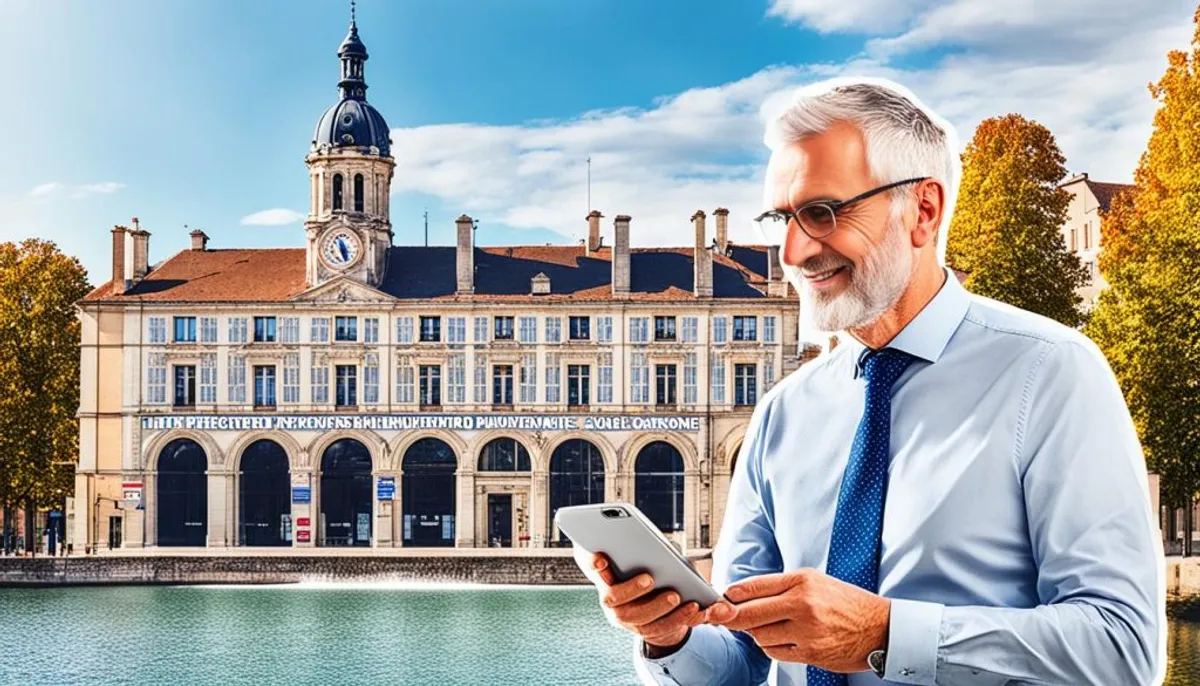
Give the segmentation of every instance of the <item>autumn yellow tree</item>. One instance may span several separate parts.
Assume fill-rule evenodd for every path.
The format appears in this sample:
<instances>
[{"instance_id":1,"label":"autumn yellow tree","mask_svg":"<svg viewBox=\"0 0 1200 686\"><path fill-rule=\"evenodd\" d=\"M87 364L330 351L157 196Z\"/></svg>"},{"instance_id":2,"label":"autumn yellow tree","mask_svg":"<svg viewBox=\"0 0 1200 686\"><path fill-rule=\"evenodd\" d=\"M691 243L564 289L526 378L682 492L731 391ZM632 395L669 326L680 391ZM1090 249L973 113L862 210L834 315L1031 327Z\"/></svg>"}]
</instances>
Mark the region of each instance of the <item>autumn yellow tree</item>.
<instances>
[{"instance_id":1,"label":"autumn yellow tree","mask_svg":"<svg viewBox=\"0 0 1200 686\"><path fill-rule=\"evenodd\" d=\"M1191 49L1170 51L1163 77L1149 89L1158 104L1149 141L1135 174L1135 188L1116 197L1107 215L1102 215L1100 270L1111 286L1102 293L1085 331L1100 346L1117 376L1137 426L1149 468L1160 474L1162 503L1178 507L1190 503L1200 488L1200 12L1197 8Z\"/></svg>"},{"instance_id":2,"label":"autumn yellow tree","mask_svg":"<svg viewBox=\"0 0 1200 686\"><path fill-rule=\"evenodd\" d=\"M85 271L77 259L62 254L52 242L31 239L18 244L0 243L0 504L8 514L14 506L24 506L29 513L42 504L60 503L72 488L73 462L77 457L78 429L76 414L79 398L79 326L74 303L89 291Z\"/></svg>"},{"instance_id":3,"label":"autumn yellow tree","mask_svg":"<svg viewBox=\"0 0 1200 686\"><path fill-rule=\"evenodd\" d=\"M1083 322L1081 301L1075 290L1087 282L1087 272L1076 255L1068 250L1060 230L1067 216L1069 194L1057 185L1066 174L1065 159L1048 128L1015 113L982 121L962 156L963 178L947 238L946 260L950 266L969 273L964 285L970 291L1049 317L1075 328Z\"/></svg>"}]
</instances>

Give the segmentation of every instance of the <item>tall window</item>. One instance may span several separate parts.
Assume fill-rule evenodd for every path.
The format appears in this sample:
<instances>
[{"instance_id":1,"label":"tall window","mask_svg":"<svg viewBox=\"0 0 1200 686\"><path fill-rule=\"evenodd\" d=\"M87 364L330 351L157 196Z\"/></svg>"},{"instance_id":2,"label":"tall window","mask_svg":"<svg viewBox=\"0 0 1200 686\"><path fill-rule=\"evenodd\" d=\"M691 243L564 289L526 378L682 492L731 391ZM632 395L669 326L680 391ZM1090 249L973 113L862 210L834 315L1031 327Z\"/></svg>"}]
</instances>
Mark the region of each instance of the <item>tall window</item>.
<instances>
[{"instance_id":1,"label":"tall window","mask_svg":"<svg viewBox=\"0 0 1200 686\"><path fill-rule=\"evenodd\" d=\"M586 316L571 316L569 319L569 336L570 340L590 340L590 317Z\"/></svg>"},{"instance_id":2,"label":"tall window","mask_svg":"<svg viewBox=\"0 0 1200 686\"><path fill-rule=\"evenodd\" d=\"M757 318L754 316L733 316L733 341L753 341L757 340Z\"/></svg>"},{"instance_id":3,"label":"tall window","mask_svg":"<svg viewBox=\"0 0 1200 686\"><path fill-rule=\"evenodd\" d=\"M364 335L363 339L365 343L378 343L379 339L379 319L375 317L364 318Z\"/></svg>"},{"instance_id":4,"label":"tall window","mask_svg":"<svg viewBox=\"0 0 1200 686\"><path fill-rule=\"evenodd\" d=\"M336 389L335 404L339 407L350 407L357 406L357 365L336 365L335 373L336 379Z\"/></svg>"},{"instance_id":5,"label":"tall window","mask_svg":"<svg viewBox=\"0 0 1200 686\"><path fill-rule=\"evenodd\" d=\"M352 342L358 340L357 329L357 317L339 316L335 318L335 341Z\"/></svg>"},{"instance_id":6,"label":"tall window","mask_svg":"<svg viewBox=\"0 0 1200 686\"><path fill-rule=\"evenodd\" d=\"M420 319L420 342L438 342L441 340L440 327L440 317L436 316L422 316Z\"/></svg>"},{"instance_id":7,"label":"tall window","mask_svg":"<svg viewBox=\"0 0 1200 686\"><path fill-rule=\"evenodd\" d=\"M441 367L437 365L421 365L419 369L419 404L427 406L436 406L441 405Z\"/></svg>"},{"instance_id":8,"label":"tall window","mask_svg":"<svg viewBox=\"0 0 1200 686\"><path fill-rule=\"evenodd\" d=\"M633 352L631 356L630 371L630 400L634 403L646 403L650 402L649 391L649 369L647 355L643 352Z\"/></svg>"},{"instance_id":9,"label":"tall window","mask_svg":"<svg viewBox=\"0 0 1200 686\"><path fill-rule=\"evenodd\" d=\"M754 405L757 399L756 378L756 364L735 364L735 405Z\"/></svg>"},{"instance_id":10,"label":"tall window","mask_svg":"<svg viewBox=\"0 0 1200 686\"><path fill-rule=\"evenodd\" d=\"M205 353L200 356L199 403L204 404L215 404L217 400L217 353Z\"/></svg>"},{"instance_id":11,"label":"tall window","mask_svg":"<svg viewBox=\"0 0 1200 686\"><path fill-rule=\"evenodd\" d=\"M484 316L476 316L474 319L474 341L477 343L484 343L488 341L488 317Z\"/></svg>"},{"instance_id":12,"label":"tall window","mask_svg":"<svg viewBox=\"0 0 1200 686\"><path fill-rule=\"evenodd\" d=\"M495 405L511 405L513 402L513 369L511 365L495 365L493 368L493 392L492 403Z\"/></svg>"},{"instance_id":13,"label":"tall window","mask_svg":"<svg viewBox=\"0 0 1200 686\"><path fill-rule=\"evenodd\" d=\"M333 188L332 209L336 211L343 209L343 178L341 174L335 174L333 178Z\"/></svg>"},{"instance_id":14,"label":"tall window","mask_svg":"<svg viewBox=\"0 0 1200 686\"><path fill-rule=\"evenodd\" d=\"M629 342L634 343L644 343L649 341L649 317L634 317L629 319Z\"/></svg>"},{"instance_id":15,"label":"tall window","mask_svg":"<svg viewBox=\"0 0 1200 686\"><path fill-rule=\"evenodd\" d=\"M496 316L494 319L494 330L493 334L494 340L513 340L514 336L514 318L511 316Z\"/></svg>"},{"instance_id":16,"label":"tall window","mask_svg":"<svg viewBox=\"0 0 1200 686\"><path fill-rule=\"evenodd\" d=\"M227 363L228 402L235 404L244 404L246 400L246 364L245 357L240 355L229 355Z\"/></svg>"},{"instance_id":17,"label":"tall window","mask_svg":"<svg viewBox=\"0 0 1200 686\"><path fill-rule=\"evenodd\" d=\"M397 384L396 397L398 403L414 403L414 370L410 357L400 357L397 362Z\"/></svg>"},{"instance_id":18,"label":"tall window","mask_svg":"<svg viewBox=\"0 0 1200 686\"><path fill-rule=\"evenodd\" d=\"M216 317L201 317L199 321L200 323L200 343L218 343L218 326Z\"/></svg>"},{"instance_id":19,"label":"tall window","mask_svg":"<svg viewBox=\"0 0 1200 686\"><path fill-rule=\"evenodd\" d=\"M602 316L597 318L597 325L598 333L597 340L601 343L611 343L613 336L613 316Z\"/></svg>"},{"instance_id":20,"label":"tall window","mask_svg":"<svg viewBox=\"0 0 1200 686\"><path fill-rule=\"evenodd\" d=\"M150 353L147 357L147 404L166 404L167 365L167 356L163 353ZM163 325L165 337L165 320Z\"/></svg>"},{"instance_id":21,"label":"tall window","mask_svg":"<svg viewBox=\"0 0 1200 686\"><path fill-rule=\"evenodd\" d=\"M413 321L412 317L398 317L396 325L396 340L398 344L411 344L413 341Z\"/></svg>"},{"instance_id":22,"label":"tall window","mask_svg":"<svg viewBox=\"0 0 1200 686\"><path fill-rule=\"evenodd\" d=\"M683 317L682 326L682 333L681 342L688 343L694 343L698 341L698 318L694 316Z\"/></svg>"},{"instance_id":23,"label":"tall window","mask_svg":"<svg viewBox=\"0 0 1200 686\"><path fill-rule=\"evenodd\" d=\"M466 354L458 353L450 356L448 362L447 394L449 403L466 403Z\"/></svg>"},{"instance_id":24,"label":"tall window","mask_svg":"<svg viewBox=\"0 0 1200 686\"><path fill-rule=\"evenodd\" d=\"M274 342L277 340L276 317L254 317L254 342Z\"/></svg>"},{"instance_id":25,"label":"tall window","mask_svg":"<svg viewBox=\"0 0 1200 686\"><path fill-rule=\"evenodd\" d=\"M711 402L715 404L724 404L726 401L726 386L725 375L726 369L723 357L717 353L713 353L711 357L710 372Z\"/></svg>"},{"instance_id":26,"label":"tall window","mask_svg":"<svg viewBox=\"0 0 1200 686\"><path fill-rule=\"evenodd\" d=\"M655 316L655 341L671 341L676 340L676 318L672 316Z\"/></svg>"},{"instance_id":27,"label":"tall window","mask_svg":"<svg viewBox=\"0 0 1200 686\"><path fill-rule=\"evenodd\" d=\"M325 404L329 402L329 372L327 355L313 350L311 360L311 385L312 403L317 404Z\"/></svg>"},{"instance_id":28,"label":"tall window","mask_svg":"<svg viewBox=\"0 0 1200 686\"><path fill-rule=\"evenodd\" d=\"M561 317L545 317L545 343L561 343L562 338L561 325Z\"/></svg>"},{"instance_id":29,"label":"tall window","mask_svg":"<svg viewBox=\"0 0 1200 686\"><path fill-rule=\"evenodd\" d=\"M586 406L590 404L590 365L568 365L568 398L567 405L572 406Z\"/></svg>"},{"instance_id":30,"label":"tall window","mask_svg":"<svg viewBox=\"0 0 1200 686\"><path fill-rule=\"evenodd\" d=\"M768 343L776 343L776 324L777 318L774 316L763 316L763 342Z\"/></svg>"},{"instance_id":31,"label":"tall window","mask_svg":"<svg viewBox=\"0 0 1200 686\"><path fill-rule=\"evenodd\" d=\"M603 353L599 356L598 375L598 388L597 399L599 403L613 403L613 380L612 353Z\"/></svg>"},{"instance_id":32,"label":"tall window","mask_svg":"<svg viewBox=\"0 0 1200 686\"><path fill-rule=\"evenodd\" d=\"M273 364L269 366L254 366L254 406L259 407L274 407L276 403L276 368Z\"/></svg>"},{"instance_id":33,"label":"tall window","mask_svg":"<svg viewBox=\"0 0 1200 686\"><path fill-rule=\"evenodd\" d=\"M300 355L297 353L290 353L284 356L283 367L282 402L286 404L292 404L299 403L300 399Z\"/></svg>"},{"instance_id":34,"label":"tall window","mask_svg":"<svg viewBox=\"0 0 1200 686\"><path fill-rule=\"evenodd\" d=\"M280 342L285 343L300 343L299 324L299 317L282 317L279 322L279 334Z\"/></svg>"},{"instance_id":35,"label":"tall window","mask_svg":"<svg viewBox=\"0 0 1200 686\"><path fill-rule=\"evenodd\" d=\"M1070 230L1070 250L1075 252L1078 248L1077 241L1077 230L1074 226Z\"/></svg>"},{"instance_id":36,"label":"tall window","mask_svg":"<svg viewBox=\"0 0 1200 686\"><path fill-rule=\"evenodd\" d=\"M196 317L174 317L174 342L185 342L192 343L196 342Z\"/></svg>"},{"instance_id":37,"label":"tall window","mask_svg":"<svg viewBox=\"0 0 1200 686\"><path fill-rule=\"evenodd\" d=\"M684 403L688 405L695 405L698 401L698 392L697 381L698 377L697 360L697 354L693 352L685 353L684 372Z\"/></svg>"},{"instance_id":38,"label":"tall window","mask_svg":"<svg viewBox=\"0 0 1200 686\"><path fill-rule=\"evenodd\" d=\"M330 321L328 317L313 317L311 323L310 340L314 343L329 343L329 337Z\"/></svg>"},{"instance_id":39,"label":"tall window","mask_svg":"<svg viewBox=\"0 0 1200 686\"><path fill-rule=\"evenodd\" d=\"M676 405L676 365L656 365L656 405Z\"/></svg>"},{"instance_id":40,"label":"tall window","mask_svg":"<svg viewBox=\"0 0 1200 686\"><path fill-rule=\"evenodd\" d=\"M354 176L354 212L364 212L364 176L360 173Z\"/></svg>"},{"instance_id":41,"label":"tall window","mask_svg":"<svg viewBox=\"0 0 1200 686\"><path fill-rule=\"evenodd\" d=\"M150 317L148 324L148 342L152 344L163 343L167 342L166 317Z\"/></svg>"},{"instance_id":42,"label":"tall window","mask_svg":"<svg viewBox=\"0 0 1200 686\"><path fill-rule=\"evenodd\" d=\"M196 367L192 365L180 365L174 367L174 405L178 407L190 407L195 405L196 397Z\"/></svg>"},{"instance_id":43,"label":"tall window","mask_svg":"<svg viewBox=\"0 0 1200 686\"><path fill-rule=\"evenodd\" d=\"M246 317L232 317L228 319L228 339L230 343L246 343L248 340L248 322Z\"/></svg>"},{"instance_id":44,"label":"tall window","mask_svg":"<svg viewBox=\"0 0 1200 686\"><path fill-rule=\"evenodd\" d=\"M725 344L727 341L727 331L728 319L724 316L717 316L712 319L712 340L714 344Z\"/></svg>"},{"instance_id":45,"label":"tall window","mask_svg":"<svg viewBox=\"0 0 1200 686\"><path fill-rule=\"evenodd\" d=\"M546 402L552 404L557 404L561 402L561 375L560 358L558 354L547 354L546 359Z\"/></svg>"},{"instance_id":46,"label":"tall window","mask_svg":"<svg viewBox=\"0 0 1200 686\"><path fill-rule=\"evenodd\" d=\"M466 344L466 317L448 317L447 342L451 344Z\"/></svg>"},{"instance_id":47,"label":"tall window","mask_svg":"<svg viewBox=\"0 0 1200 686\"><path fill-rule=\"evenodd\" d=\"M487 403L488 399L488 365L486 355L477 353L474 357L474 403L481 404Z\"/></svg>"},{"instance_id":48,"label":"tall window","mask_svg":"<svg viewBox=\"0 0 1200 686\"><path fill-rule=\"evenodd\" d=\"M537 342L537 321L536 317L528 316L523 316L519 318L519 342L527 344L533 344Z\"/></svg>"},{"instance_id":49,"label":"tall window","mask_svg":"<svg viewBox=\"0 0 1200 686\"><path fill-rule=\"evenodd\" d=\"M536 403L537 356L536 353L526 353L522 358L520 373L520 402L526 404Z\"/></svg>"}]
</instances>

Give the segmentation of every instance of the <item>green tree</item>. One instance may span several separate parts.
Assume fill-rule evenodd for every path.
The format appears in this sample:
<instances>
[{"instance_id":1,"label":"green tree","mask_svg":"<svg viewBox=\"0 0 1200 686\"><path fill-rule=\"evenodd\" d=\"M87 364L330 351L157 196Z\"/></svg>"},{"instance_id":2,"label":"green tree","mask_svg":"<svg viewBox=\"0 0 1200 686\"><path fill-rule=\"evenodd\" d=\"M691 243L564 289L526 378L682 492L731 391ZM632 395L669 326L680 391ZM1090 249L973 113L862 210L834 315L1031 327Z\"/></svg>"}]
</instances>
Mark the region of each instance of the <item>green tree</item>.
<instances>
[{"instance_id":1,"label":"green tree","mask_svg":"<svg viewBox=\"0 0 1200 686\"><path fill-rule=\"evenodd\" d=\"M1069 326L1078 327L1084 319L1076 289L1087 283L1087 270L1061 237L1061 228L1067 217L1069 194L1057 185L1066 173L1064 158L1048 128L1014 113L982 121L962 156L963 177L947 240L946 260L949 265L969 273L964 285L970 291L1049 317Z\"/></svg>"},{"instance_id":2,"label":"green tree","mask_svg":"<svg viewBox=\"0 0 1200 686\"><path fill-rule=\"evenodd\" d=\"M32 512L38 505L61 503L73 488L74 463L78 454L78 424L75 416L79 403L80 331L74 303L88 292L87 274L77 259L62 254L53 243L32 238L19 244L0 243L0 503L6 510L19 505Z\"/></svg>"},{"instance_id":3,"label":"green tree","mask_svg":"<svg viewBox=\"0 0 1200 686\"><path fill-rule=\"evenodd\" d=\"M1102 216L1101 252L1098 267L1111 286L1102 293L1084 331L1102 348L1121 386L1138 429L1149 468L1161 475L1162 504L1175 507L1187 505L1200 489L1200 7L1193 18L1196 24L1190 50L1170 51L1166 71L1158 83L1149 85L1152 97L1159 103L1149 141L1135 174L1135 188L1116 197L1108 213Z\"/></svg>"}]
</instances>

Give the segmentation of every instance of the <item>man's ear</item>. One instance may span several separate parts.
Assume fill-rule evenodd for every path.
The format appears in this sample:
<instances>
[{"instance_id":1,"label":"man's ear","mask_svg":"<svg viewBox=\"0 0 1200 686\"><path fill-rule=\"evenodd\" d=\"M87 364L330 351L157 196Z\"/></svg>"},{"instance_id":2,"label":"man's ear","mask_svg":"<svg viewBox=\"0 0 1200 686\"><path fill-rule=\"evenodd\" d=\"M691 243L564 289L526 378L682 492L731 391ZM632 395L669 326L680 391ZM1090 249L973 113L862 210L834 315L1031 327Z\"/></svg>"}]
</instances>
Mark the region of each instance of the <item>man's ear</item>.
<instances>
[{"instance_id":1,"label":"man's ear","mask_svg":"<svg viewBox=\"0 0 1200 686\"><path fill-rule=\"evenodd\" d=\"M914 248L921 248L928 244L935 243L938 229L945 211L945 190L941 183L934 179L927 179L919 184L915 191L916 219L911 235L912 244Z\"/></svg>"}]
</instances>

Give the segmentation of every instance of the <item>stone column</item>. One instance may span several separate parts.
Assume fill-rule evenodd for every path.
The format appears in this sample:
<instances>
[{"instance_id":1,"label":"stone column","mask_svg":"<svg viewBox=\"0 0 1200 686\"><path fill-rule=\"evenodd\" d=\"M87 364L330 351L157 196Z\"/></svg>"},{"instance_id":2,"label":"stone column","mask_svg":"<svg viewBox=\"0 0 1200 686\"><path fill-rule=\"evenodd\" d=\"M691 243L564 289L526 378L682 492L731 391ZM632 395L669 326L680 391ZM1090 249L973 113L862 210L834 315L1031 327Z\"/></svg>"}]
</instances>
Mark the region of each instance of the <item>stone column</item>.
<instances>
[{"instance_id":1,"label":"stone column","mask_svg":"<svg viewBox=\"0 0 1200 686\"><path fill-rule=\"evenodd\" d=\"M528 513L531 547L545 547L547 543L547 536L550 529L548 491L548 472L535 471L531 475L531 487Z\"/></svg>"},{"instance_id":2,"label":"stone column","mask_svg":"<svg viewBox=\"0 0 1200 686\"><path fill-rule=\"evenodd\" d=\"M458 473L456 479L457 485L456 498L455 533L455 547L476 547L474 526L475 518L475 472L471 470L463 470Z\"/></svg>"},{"instance_id":3,"label":"stone column","mask_svg":"<svg viewBox=\"0 0 1200 686\"><path fill-rule=\"evenodd\" d=\"M394 535L395 530L394 521L397 515L397 502L393 500L378 500L379 478L392 478L396 487L396 493L393 498L399 493L399 475L391 470L376 474L375 491L372 496L375 500L376 519L373 528L373 539L375 547L393 547L396 545Z\"/></svg>"},{"instance_id":4,"label":"stone column","mask_svg":"<svg viewBox=\"0 0 1200 686\"><path fill-rule=\"evenodd\" d=\"M296 503L290 492L289 499L293 500L291 507L293 527L293 546L299 548L310 548L315 546L318 535L319 519L317 512L313 505L317 496L312 471L296 471L291 474L291 488L309 486L311 495L309 503ZM309 540L301 542L299 533L303 530L308 532ZM302 520L307 520L308 524L301 527Z\"/></svg>"},{"instance_id":5,"label":"stone column","mask_svg":"<svg viewBox=\"0 0 1200 686\"><path fill-rule=\"evenodd\" d=\"M227 517L228 510L227 503L227 485L228 477L225 473L209 471L207 476L208 482L207 527L207 547L222 547L228 545L229 537Z\"/></svg>"}]
</instances>

